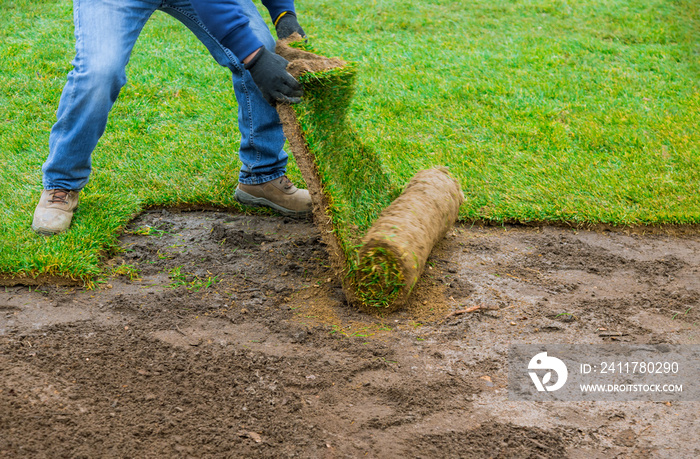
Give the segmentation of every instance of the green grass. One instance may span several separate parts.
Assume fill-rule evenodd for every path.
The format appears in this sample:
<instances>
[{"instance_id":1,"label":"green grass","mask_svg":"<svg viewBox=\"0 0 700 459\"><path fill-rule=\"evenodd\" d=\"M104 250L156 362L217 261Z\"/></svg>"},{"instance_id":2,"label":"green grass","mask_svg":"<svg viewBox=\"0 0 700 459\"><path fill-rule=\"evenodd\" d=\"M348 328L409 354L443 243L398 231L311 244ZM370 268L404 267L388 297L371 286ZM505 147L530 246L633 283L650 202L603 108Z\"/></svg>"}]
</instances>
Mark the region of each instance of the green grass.
<instances>
[{"instance_id":1,"label":"green grass","mask_svg":"<svg viewBox=\"0 0 700 459\"><path fill-rule=\"evenodd\" d=\"M430 2L377 2L372 9L360 6L332 17L317 35L327 39L316 46L360 63L358 89L350 113L350 124L362 133L364 142L383 154L391 176L403 182L416 170L445 163L459 176L467 198L460 217L469 218L536 220L599 221L622 224L699 221L700 133L697 122L700 111L700 21L697 2L483 2ZM331 2L316 3L319 19ZM355 43L358 35L368 35L359 48ZM332 32L339 29L351 31L346 35Z\"/></svg>"},{"instance_id":2,"label":"green grass","mask_svg":"<svg viewBox=\"0 0 700 459\"><path fill-rule=\"evenodd\" d=\"M700 5L693 0L471 1L297 1L300 21L320 52L354 62L357 72L354 95L347 111L348 141L331 145L349 158L381 158L334 164L356 188L356 195L338 191L332 198L351 228L366 229L378 212L418 169L446 164L460 181L467 199L460 218L500 221L559 221L625 224L700 223ZM178 21L158 12L147 25L128 67L129 80L112 112L108 128L93 157L94 172L69 233L48 239L35 235L28 229L41 185L40 167L47 154L48 135L73 53L71 2L62 0L46 1L8 0L0 20L0 195L0 273L55 274L87 279L101 272L103 257L114 251L123 226L146 206L207 205L237 208L232 198L239 166L235 100L227 71L216 65L199 42ZM289 174L299 183L301 177L292 161Z\"/></svg>"}]
</instances>

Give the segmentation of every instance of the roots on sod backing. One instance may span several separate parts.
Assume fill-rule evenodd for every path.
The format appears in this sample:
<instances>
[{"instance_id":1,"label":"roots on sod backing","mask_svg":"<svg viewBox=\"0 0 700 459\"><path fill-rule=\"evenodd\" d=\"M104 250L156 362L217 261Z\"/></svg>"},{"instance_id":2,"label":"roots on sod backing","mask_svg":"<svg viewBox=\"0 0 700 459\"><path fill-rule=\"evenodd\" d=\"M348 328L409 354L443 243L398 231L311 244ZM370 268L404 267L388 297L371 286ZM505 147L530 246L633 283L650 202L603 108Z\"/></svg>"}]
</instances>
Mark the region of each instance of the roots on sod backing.
<instances>
[{"instance_id":1,"label":"roots on sod backing","mask_svg":"<svg viewBox=\"0 0 700 459\"><path fill-rule=\"evenodd\" d=\"M398 197L400 189L384 171L377 155L361 142L346 122L346 114L352 94L356 68L339 59L330 59L294 47L301 38L297 35L278 42L276 51L290 62L287 70L303 84L305 93L304 102L296 106L278 105L277 109L294 156L311 195L314 219L328 248L333 268L340 279L348 302L361 309L371 312L392 312L404 304L422 273L431 250L456 221L463 196L457 181L443 168L420 171L413 177L403 193Z\"/></svg>"}]
</instances>

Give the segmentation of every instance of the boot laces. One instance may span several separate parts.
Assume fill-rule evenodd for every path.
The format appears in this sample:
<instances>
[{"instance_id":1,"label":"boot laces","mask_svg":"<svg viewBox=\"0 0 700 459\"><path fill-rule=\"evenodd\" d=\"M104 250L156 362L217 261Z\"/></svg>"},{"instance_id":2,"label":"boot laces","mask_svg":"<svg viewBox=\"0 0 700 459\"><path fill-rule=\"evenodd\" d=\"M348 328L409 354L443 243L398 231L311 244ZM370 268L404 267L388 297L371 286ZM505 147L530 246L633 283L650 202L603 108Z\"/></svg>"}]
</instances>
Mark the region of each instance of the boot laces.
<instances>
[{"instance_id":1,"label":"boot laces","mask_svg":"<svg viewBox=\"0 0 700 459\"><path fill-rule=\"evenodd\" d=\"M67 197L70 192L67 190L60 189L50 190L50 199L47 201L50 203L57 203L68 204Z\"/></svg>"},{"instance_id":2,"label":"boot laces","mask_svg":"<svg viewBox=\"0 0 700 459\"><path fill-rule=\"evenodd\" d=\"M284 176L280 177L280 181L279 183L283 186L285 190L288 189L292 188L294 186L293 184L285 174Z\"/></svg>"}]
</instances>

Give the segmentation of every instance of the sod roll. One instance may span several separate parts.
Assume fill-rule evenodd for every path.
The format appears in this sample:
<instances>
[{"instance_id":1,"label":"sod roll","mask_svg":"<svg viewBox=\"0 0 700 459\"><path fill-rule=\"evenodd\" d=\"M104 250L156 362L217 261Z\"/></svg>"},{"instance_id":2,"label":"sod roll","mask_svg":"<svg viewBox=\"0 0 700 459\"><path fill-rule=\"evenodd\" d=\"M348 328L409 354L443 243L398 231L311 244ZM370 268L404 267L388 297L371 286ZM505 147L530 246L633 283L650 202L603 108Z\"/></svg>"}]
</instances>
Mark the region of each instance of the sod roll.
<instances>
[{"instance_id":1,"label":"sod roll","mask_svg":"<svg viewBox=\"0 0 700 459\"><path fill-rule=\"evenodd\" d=\"M359 258L356 279L356 292L362 308L385 312L395 311L405 303L424 270L428 258L434 246L442 239L458 218L459 208L464 198L458 182L443 168L418 171L411 180L403 193L383 211L364 237L362 246L358 254Z\"/></svg>"},{"instance_id":2,"label":"sod roll","mask_svg":"<svg viewBox=\"0 0 700 459\"><path fill-rule=\"evenodd\" d=\"M287 70L303 84L305 92L304 103L294 106L278 104L277 109L293 154L311 195L314 220L328 249L332 267L340 280L348 303L368 312L381 314L391 312L405 304L423 271L430 253L437 242L442 239L458 217L459 208L464 199L458 182L449 175L445 167L420 171L413 177L403 192L391 203L389 198L398 194L381 164L381 155L366 147L347 124L346 113L352 94L355 70L343 61L320 56L294 46L305 47L298 35L278 42L276 52L290 61ZM347 206L343 205L364 192L376 192L372 199L365 199L363 205ZM370 217L364 237L352 220L359 215Z\"/></svg>"}]
</instances>

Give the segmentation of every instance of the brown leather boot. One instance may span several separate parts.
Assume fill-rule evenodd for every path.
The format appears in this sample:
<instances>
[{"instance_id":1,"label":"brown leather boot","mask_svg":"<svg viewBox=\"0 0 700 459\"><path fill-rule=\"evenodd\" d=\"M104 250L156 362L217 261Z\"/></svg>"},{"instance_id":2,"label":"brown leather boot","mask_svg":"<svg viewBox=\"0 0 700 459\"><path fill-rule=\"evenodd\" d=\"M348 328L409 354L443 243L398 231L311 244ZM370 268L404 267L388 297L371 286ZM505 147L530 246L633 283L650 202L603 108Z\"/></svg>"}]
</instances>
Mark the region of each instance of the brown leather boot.
<instances>
[{"instance_id":1,"label":"brown leather boot","mask_svg":"<svg viewBox=\"0 0 700 459\"><path fill-rule=\"evenodd\" d=\"M52 235L57 234L68 229L72 219L73 213L79 202L79 191L72 191L60 189L53 189L51 190L43 190L38 204L35 210L32 226L32 229L36 232L43 235Z\"/></svg>"},{"instance_id":2,"label":"brown leather boot","mask_svg":"<svg viewBox=\"0 0 700 459\"><path fill-rule=\"evenodd\" d=\"M277 211L283 215L298 218L306 217L311 215L312 204L308 190L296 188L286 176L283 176L266 183L255 185L238 184L234 197L240 203L247 206L260 207L268 207Z\"/></svg>"}]
</instances>

